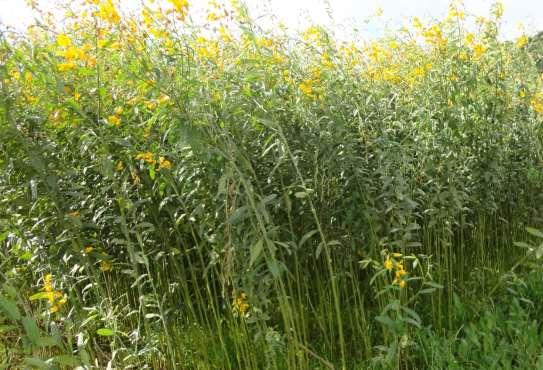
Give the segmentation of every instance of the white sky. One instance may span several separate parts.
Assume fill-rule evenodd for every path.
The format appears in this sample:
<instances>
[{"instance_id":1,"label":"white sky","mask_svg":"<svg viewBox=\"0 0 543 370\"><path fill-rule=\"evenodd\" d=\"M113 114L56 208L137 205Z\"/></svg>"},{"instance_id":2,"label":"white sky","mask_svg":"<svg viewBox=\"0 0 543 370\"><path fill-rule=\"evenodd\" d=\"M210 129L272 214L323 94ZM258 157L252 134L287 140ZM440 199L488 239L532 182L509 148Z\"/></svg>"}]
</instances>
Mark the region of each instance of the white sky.
<instances>
[{"instance_id":1,"label":"white sky","mask_svg":"<svg viewBox=\"0 0 543 370\"><path fill-rule=\"evenodd\" d=\"M348 36L353 28L357 28L365 39L380 35L387 24L393 28L398 28L408 23L412 17L418 16L422 19L440 19L447 13L449 0L245 0L251 10L252 18L258 18L263 25L270 24L270 14L274 14L278 21L282 22L291 29L298 29L307 27L311 22L330 26L337 30L339 34ZM531 33L543 30L543 0L503 0L505 11L501 30L503 38L514 38L522 32L518 25L523 23L525 32ZM26 6L26 0L0 0L0 22L23 30L32 20L32 13ZM493 0L464 0L465 9L468 14L487 16ZM206 6L208 0L189 0L192 10ZM133 9L142 0L121 0L122 5ZM53 0L39 0L40 4L46 7L54 2ZM383 15L379 17L374 16L378 7L383 9Z\"/></svg>"}]
</instances>

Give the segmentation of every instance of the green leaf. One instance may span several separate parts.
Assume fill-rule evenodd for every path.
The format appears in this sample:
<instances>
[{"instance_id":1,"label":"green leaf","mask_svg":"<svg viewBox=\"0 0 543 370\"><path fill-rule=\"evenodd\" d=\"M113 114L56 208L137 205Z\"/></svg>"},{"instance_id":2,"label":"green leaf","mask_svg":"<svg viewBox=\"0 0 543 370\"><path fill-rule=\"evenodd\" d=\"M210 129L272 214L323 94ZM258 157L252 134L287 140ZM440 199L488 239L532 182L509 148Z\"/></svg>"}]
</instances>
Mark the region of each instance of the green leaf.
<instances>
[{"instance_id":1,"label":"green leaf","mask_svg":"<svg viewBox=\"0 0 543 370\"><path fill-rule=\"evenodd\" d=\"M518 247L529 249L531 249L534 247L524 242L514 242L513 244Z\"/></svg>"},{"instance_id":2,"label":"green leaf","mask_svg":"<svg viewBox=\"0 0 543 370\"><path fill-rule=\"evenodd\" d=\"M385 315L380 315L375 318L377 321L386 326L392 328L395 326L395 322L389 317Z\"/></svg>"},{"instance_id":3,"label":"green leaf","mask_svg":"<svg viewBox=\"0 0 543 370\"><path fill-rule=\"evenodd\" d=\"M318 233L318 229L317 229L309 231L305 234L304 234L299 243L299 247L302 247L304 243L314 235L317 233Z\"/></svg>"},{"instance_id":4,"label":"green leaf","mask_svg":"<svg viewBox=\"0 0 543 370\"><path fill-rule=\"evenodd\" d=\"M543 239L543 232L540 231L536 229L529 227L528 228L527 226L526 231L532 235L537 237Z\"/></svg>"},{"instance_id":5,"label":"green leaf","mask_svg":"<svg viewBox=\"0 0 543 370\"><path fill-rule=\"evenodd\" d=\"M28 317L23 317L22 320L22 324L27 335L31 342L35 344L35 345L39 345L40 343L40 332L35 320L35 319Z\"/></svg>"},{"instance_id":6,"label":"green leaf","mask_svg":"<svg viewBox=\"0 0 543 370\"><path fill-rule=\"evenodd\" d=\"M26 251L17 257L23 261L30 261L28 260L32 259L33 255L30 251Z\"/></svg>"},{"instance_id":7,"label":"green leaf","mask_svg":"<svg viewBox=\"0 0 543 370\"><path fill-rule=\"evenodd\" d=\"M9 332L13 330L17 329L17 326L13 325L0 325L0 334Z\"/></svg>"},{"instance_id":8,"label":"green leaf","mask_svg":"<svg viewBox=\"0 0 543 370\"><path fill-rule=\"evenodd\" d=\"M14 321L17 321L21 319L21 315L15 302L11 301L4 297L0 297L0 310L2 310L8 317L9 318Z\"/></svg>"},{"instance_id":9,"label":"green leaf","mask_svg":"<svg viewBox=\"0 0 543 370\"><path fill-rule=\"evenodd\" d=\"M263 250L263 241L264 240L260 239L251 247L250 254L250 259L249 266L251 267L257 260L260 256Z\"/></svg>"},{"instance_id":10,"label":"green leaf","mask_svg":"<svg viewBox=\"0 0 543 370\"><path fill-rule=\"evenodd\" d=\"M35 294L34 294L28 298L32 301L42 299L49 299L49 298L51 295L51 293L45 292L39 292Z\"/></svg>"},{"instance_id":11,"label":"green leaf","mask_svg":"<svg viewBox=\"0 0 543 370\"><path fill-rule=\"evenodd\" d=\"M15 299L17 298L18 294L17 290L12 285L8 283L4 283L2 287L4 291L10 298Z\"/></svg>"},{"instance_id":12,"label":"green leaf","mask_svg":"<svg viewBox=\"0 0 543 370\"><path fill-rule=\"evenodd\" d=\"M50 369L51 367L48 363L41 359L33 357L28 357L24 359L25 364L34 368L45 369Z\"/></svg>"},{"instance_id":13,"label":"green leaf","mask_svg":"<svg viewBox=\"0 0 543 370\"><path fill-rule=\"evenodd\" d=\"M80 366L82 361L78 358L74 356L70 355L60 355L55 357L54 356L54 361L63 366L69 366L73 367Z\"/></svg>"},{"instance_id":14,"label":"green leaf","mask_svg":"<svg viewBox=\"0 0 543 370\"><path fill-rule=\"evenodd\" d=\"M115 331L112 330L107 328L101 328L96 331L96 335L97 334L100 336L111 336L115 335Z\"/></svg>"}]
</instances>

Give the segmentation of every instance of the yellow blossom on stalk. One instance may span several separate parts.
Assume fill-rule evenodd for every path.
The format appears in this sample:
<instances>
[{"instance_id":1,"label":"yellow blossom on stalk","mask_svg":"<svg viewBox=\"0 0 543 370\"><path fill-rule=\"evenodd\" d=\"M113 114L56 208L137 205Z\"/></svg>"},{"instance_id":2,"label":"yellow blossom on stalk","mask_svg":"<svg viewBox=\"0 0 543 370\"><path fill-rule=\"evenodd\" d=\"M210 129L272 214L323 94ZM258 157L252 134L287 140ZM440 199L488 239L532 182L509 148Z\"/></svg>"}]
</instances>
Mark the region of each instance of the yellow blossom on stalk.
<instances>
[{"instance_id":1,"label":"yellow blossom on stalk","mask_svg":"<svg viewBox=\"0 0 543 370\"><path fill-rule=\"evenodd\" d=\"M232 37L228 31L224 26L221 26L219 29L219 35L222 41L228 43L232 41Z\"/></svg>"},{"instance_id":2,"label":"yellow blossom on stalk","mask_svg":"<svg viewBox=\"0 0 543 370\"><path fill-rule=\"evenodd\" d=\"M414 29L422 30L424 27L419 17L414 17L412 21Z\"/></svg>"},{"instance_id":3,"label":"yellow blossom on stalk","mask_svg":"<svg viewBox=\"0 0 543 370\"><path fill-rule=\"evenodd\" d=\"M413 75L418 78L421 78L425 76L426 71L424 67L416 67L413 71Z\"/></svg>"},{"instance_id":4,"label":"yellow blossom on stalk","mask_svg":"<svg viewBox=\"0 0 543 370\"><path fill-rule=\"evenodd\" d=\"M541 92L534 95L530 102L532 107L537 113L542 114L543 114L543 92Z\"/></svg>"},{"instance_id":5,"label":"yellow blossom on stalk","mask_svg":"<svg viewBox=\"0 0 543 370\"><path fill-rule=\"evenodd\" d=\"M97 15L98 17L112 24L117 24L119 23L121 19L112 1L113 0L104 0L100 3L99 8Z\"/></svg>"},{"instance_id":6,"label":"yellow blossom on stalk","mask_svg":"<svg viewBox=\"0 0 543 370\"><path fill-rule=\"evenodd\" d=\"M375 12L375 14L378 18L379 17L383 14L383 10L382 7L378 7Z\"/></svg>"},{"instance_id":7,"label":"yellow blossom on stalk","mask_svg":"<svg viewBox=\"0 0 543 370\"><path fill-rule=\"evenodd\" d=\"M257 46L261 48L270 48L274 46L274 42L272 39L264 37L257 37L255 41Z\"/></svg>"},{"instance_id":8,"label":"yellow blossom on stalk","mask_svg":"<svg viewBox=\"0 0 543 370\"><path fill-rule=\"evenodd\" d=\"M525 46L529 41L528 37L525 35L523 35L518 38L517 39L515 43L518 48L521 48Z\"/></svg>"},{"instance_id":9,"label":"yellow blossom on stalk","mask_svg":"<svg viewBox=\"0 0 543 370\"><path fill-rule=\"evenodd\" d=\"M158 169L170 169L172 168L172 164L169 160L162 156L160 156L159 159L159 165Z\"/></svg>"},{"instance_id":10,"label":"yellow blossom on stalk","mask_svg":"<svg viewBox=\"0 0 543 370\"><path fill-rule=\"evenodd\" d=\"M77 92L75 93L74 94L74 100L79 101L81 97L81 94Z\"/></svg>"},{"instance_id":11,"label":"yellow blossom on stalk","mask_svg":"<svg viewBox=\"0 0 543 370\"><path fill-rule=\"evenodd\" d=\"M217 21L221 19L222 17L213 12L209 12L207 15L207 20L212 21Z\"/></svg>"},{"instance_id":12,"label":"yellow blossom on stalk","mask_svg":"<svg viewBox=\"0 0 543 370\"><path fill-rule=\"evenodd\" d=\"M172 4L182 20L184 20L188 13L189 4L187 0L168 0L168 2Z\"/></svg>"},{"instance_id":13,"label":"yellow blossom on stalk","mask_svg":"<svg viewBox=\"0 0 543 370\"><path fill-rule=\"evenodd\" d=\"M58 68L59 72L64 72L72 70L76 68L76 64L73 62L65 62L67 63L62 63L58 64Z\"/></svg>"},{"instance_id":14,"label":"yellow blossom on stalk","mask_svg":"<svg viewBox=\"0 0 543 370\"><path fill-rule=\"evenodd\" d=\"M238 314L244 315L246 314L250 307L251 306L247 303L248 299L248 298L246 294L242 292L234 300L232 305L235 312L240 313Z\"/></svg>"},{"instance_id":15,"label":"yellow blossom on stalk","mask_svg":"<svg viewBox=\"0 0 543 370\"><path fill-rule=\"evenodd\" d=\"M94 247L89 245L90 246L86 246L84 249L84 253L87 254L91 253L94 249Z\"/></svg>"},{"instance_id":16,"label":"yellow blossom on stalk","mask_svg":"<svg viewBox=\"0 0 543 370\"><path fill-rule=\"evenodd\" d=\"M464 20L465 18L465 14L463 11L459 10L458 6L454 4L450 4L449 6L449 10L448 17L450 19L456 20L456 19L460 20Z\"/></svg>"},{"instance_id":17,"label":"yellow blossom on stalk","mask_svg":"<svg viewBox=\"0 0 543 370\"><path fill-rule=\"evenodd\" d=\"M484 45L480 44L476 44L473 49L474 56L477 58L479 58L483 56L486 51L486 47Z\"/></svg>"},{"instance_id":18,"label":"yellow blossom on stalk","mask_svg":"<svg viewBox=\"0 0 543 370\"><path fill-rule=\"evenodd\" d=\"M399 283L399 287L403 289L404 288L405 288L407 284L405 280L401 280Z\"/></svg>"},{"instance_id":19,"label":"yellow blossom on stalk","mask_svg":"<svg viewBox=\"0 0 543 370\"><path fill-rule=\"evenodd\" d=\"M164 104L170 101L171 100L170 96L166 95L162 95L157 99L157 103L160 104Z\"/></svg>"},{"instance_id":20,"label":"yellow blossom on stalk","mask_svg":"<svg viewBox=\"0 0 543 370\"><path fill-rule=\"evenodd\" d=\"M15 70L10 70L12 71L9 71L8 75L14 79L14 80L18 80L20 79L20 75L19 71Z\"/></svg>"},{"instance_id":21,"label":"yellow blossom on stalk","mask_svg":"<svg viewBox=\"0 0 543 370\"><path fill-rule=\"evenodd\" d=\"M323 53L321 57L321 63L324 67L329 69L333 69L335 66L329 54L327 53Z\"/></svg>"},{"instance_id":22,"label":"yellow blossom on stalk","mask_svg":"<svg viewBox=\"0 0 543 370\"><path fill-rule=\"evenodd\" d=\"M131 175L133 182L134 185L139 185L141 182L141 180L136 170L131 170Z\"/></svg>"},{"instance_id":23,"label":"yellow blossom on stalk","mask_svg":"<svg viewBox=\"0 0 543 370\"><path fill-rule=\"evenodd\" d=\"M43 284L42 293L38 293L30 297L30 300L41 299L46 299L49 304L49 312L54 313L59 311L62 305L64 305L67 301L66 296L62 294L62 292L55 290L54 287L53 276L49 273L44 276L43 280Z\"/></svg>"},{"instance_id":24,"label":"yellow blossom on stalk","mask_svg":"<svg viewBox=\"0 0 543 370\"><path fill-rule=\"evenodd\" d=\"M116 167L115 168L117 172L122 172L124 169L124 164L123 162L119 160L116 164Z\"/></svg>"},{"instance_id":25,"label":"yellow blossom on stalk","mask_svg":"<svg viewBox=\"0 0 543 370\"><path fill-rule=\"evenodd\" d=\"M150 110L154 110L157 106L157 102L150 100L152 101L145 101L144 104L146 108Z\"/></svg>"},{"instance_id":26,"label":"yellow blossom on stalk","mask_svg":"<svg viewBox=\"0 0 543 370\"><path fill-rule=\"evenodd\" d=\"M32 73L31 73L27 71L24 75L25 81L29 83L32 82L33 78Z\"/></svg>"},{"instance_id":27,"label":"yellow blossom on stalk","mask_svg":"<svg viewBox=\"0 0 543 370\"><path fill-rule=\"evenodd\" d=\"M118 127L119 127L121 123L121 119L116 115L111 115L107 117L107 122L112 125Z\"/></svg>"},{"instance_id":28,"label":"yellow blossom on stalk","mask_svg":"<svg viewBox=\"0 0 543 370\"><path fill-rule=\"evenodd\" d=\"M68 48L58 53L59 55L63 57L67 60L83 60L87 59L86 52L82 49L74 47L68 47Z\"/></svg>"},{"instance_id":29,"label":"yellow blossom on stalk","mask_svg":"<svg viewBox=\"0 0 543 370\"><path fill-rule=\"evenodd\" d=\"M504 7L503 3L504 2L498 1L493 5L492 14L497 18L495 19L499 19L503 16L504 12Z\"/></svg>"},{"instance_id":30,"label":"yellow blossom on stalk","mask_svg":"<svg viewBox=\"0 0 543 370\"><path fill-rule=\"evenodd\" d=\"M302 81L299 86L300 91L306 95L309 96L313 96L313 87L311 83L311 81L307 80L303 81Z\"/></svg>"},{"instance_id":31,"label":"yellow blossom on stalk","mask_svg":"<svg viewBox=\"0 0 543 370\"><path fill-rule=\"evenodd\" d=\"M428 28L422 32L422 34L425 39L427 43L438 47L442 47L446 45L447 41L447 39L443 37L443 34L441 29L439 25L435 24L434 25Z\"/></svg>"},{"instance_id":32,"label":"yellow blossom on stalk","mask_svg":"<svg viewBox=\"0 0 543 370\"><path fill-rule=\"evenodd\" d=\"M139 152L135 157L136 160L142 160L147 163L152 165L156 164L156 162L154 154L151 152Z\"/></svg>"},{"instance_id":33,"label":"yellow blossom on stalk","mask_svg":"<svg viewBox=\"0 0 543 370\"><path fill-rule=\"evenodd\" d=\"M387 258L383 264L384 268L387 270L392 270L393 267L393 263L390 257L387 257Z\"/></svg>"},{"instance_id":34,"label":"yellow blossom on stalk","mask_svg":"<svg viewBox=\"0 0 543 370\"><path fill-rule=\"evenodd\" d=\"M399 43L395 40L390 40L388 43L389 48L393 50L396 50L400 48Z\"/></svg>"},{"instance_id":35,"label":"yellow blossom on stalk","mask_svg":"<svg viewBox=\"0 0 543 370\"><path fill-rule=\"evenodd\" d=\"M464 38L465 41L467 45L472 46L474 45L475 41L475 35L472 33L467 33Z\"/></svg>"},{"instance_id":36,"label":"yellow blossom on stalk","mask_svg":"<svg viewBox=\"0 0 543 370\"><path fill-rule=\"evenodd\" d=\"M310 26L302 33L302 37L305 41L310 42L320 43L322 40L322 34L321 29L315 26Z\"/></svg>"},{"instance_id":37,"label":"yellow blossom on stalk","mask_svg":"<svg viewBox=\"0 0 543 370\"><path fill-rule=\"evenodd\" d=\"M105 260L102 260L100 263L100 267L99 267L102 272L107 272L112 270L112 265L109 261Z\"/></svg>"},{"instance_id":38,"label":"yellow blossom on stalk","mask_svg":"<svg viewBox=\"0 0 543 370\"><path fill-rule=\"evenodd\" d=\"M403 264L401 262L396 265L396 269L395 276L396 274L396 279L399 279L406 275L407 273Z\"/></svg>"},{"instance_id":39,"label":"yellow blossom on stalk","mask_svg":"<svg viewBox=\"0 0 543 370\"><path fill-rule=\"evenodd\" d=\"M70 37L65 34L59 34L56 39L58 45L62 47L69 47L72 43L72 39L71 41Z\"/></svg>"}]
</instances>

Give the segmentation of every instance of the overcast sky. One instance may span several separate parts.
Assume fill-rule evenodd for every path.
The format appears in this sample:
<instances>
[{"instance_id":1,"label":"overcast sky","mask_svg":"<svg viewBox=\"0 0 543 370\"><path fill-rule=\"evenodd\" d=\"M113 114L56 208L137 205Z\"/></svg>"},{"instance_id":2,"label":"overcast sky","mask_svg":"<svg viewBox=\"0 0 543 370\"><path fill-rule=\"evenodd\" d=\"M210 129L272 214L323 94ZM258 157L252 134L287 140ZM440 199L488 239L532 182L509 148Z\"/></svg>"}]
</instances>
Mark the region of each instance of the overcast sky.
<instances>
[{"instance_id":1,"label":"overcast sky","mask_svg":"<svg viewBox=\"0 0 543 370\"><path fill-rule=\"evenodd\" d=\"M335 27L339 34L346 35L354 28L358 28L363 36L370 38L381 34L386 24L396 29L408 23L412 17L418 16L422 19L438 19L443 17L447 12L449 0L293 0L245 0L249 7L254 18L259 18L263 24L269 24L269 14L273 14L290 28L295 29L305 28L312 23L317 23ZM543 0L503 0L505 11L502 27L502 36L506 38L513 38L522 32L519 28L520 23L524 24L524 29L529 33L543 30ZM22 29L32 21L32 14L26 6L26 0L0 0L0 22ZM471 14L487 16L493 0L465 0L464 4L467 12ZM189 0L193 11L199 7L205 6L208 0ZM121 0L122 5L128 8L134 8L142 0ZM40 0L39 3L46 6L54 2L53 0ZM378 8L382 9L384 14L380 17L376 17L375 13ZM329 5L331 11L326 11Z\"/></svg>"}]
</instances>

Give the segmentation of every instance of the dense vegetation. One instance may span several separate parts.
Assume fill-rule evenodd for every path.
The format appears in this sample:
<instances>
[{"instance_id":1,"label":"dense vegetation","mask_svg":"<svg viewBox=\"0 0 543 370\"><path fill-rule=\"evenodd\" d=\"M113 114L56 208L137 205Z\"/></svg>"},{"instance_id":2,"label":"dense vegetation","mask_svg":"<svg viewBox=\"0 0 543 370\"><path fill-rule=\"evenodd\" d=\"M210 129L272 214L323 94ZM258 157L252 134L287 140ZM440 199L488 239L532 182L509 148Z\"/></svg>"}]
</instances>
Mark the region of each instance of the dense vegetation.
<instances>
[{"instance_id":1,"label":"dense vegetation","mask_svg":"<svg viewBox=\"0 0 543 370\"><path fill-rule=\"evenodd\" d=\"M299 369L543 368L543 243L543 149L543 83L534 36L505 42L498 37L503 8L497 3L488 18L469 16L454 2L445 20L427 25L415 18L410 25L375 41L340 42L323 27L312 26L297 36L281 28L263 30L250 20L245 8L235 1L229 7L211 2L205 26L192 21L186 0L171 0L163 9L151 1L138 16L123 15L113 0L72 1L61 23L45 14L24 34L3 29L0 44L0 368Z\"/></svg>"}]
</instances>

